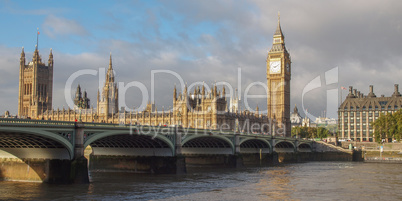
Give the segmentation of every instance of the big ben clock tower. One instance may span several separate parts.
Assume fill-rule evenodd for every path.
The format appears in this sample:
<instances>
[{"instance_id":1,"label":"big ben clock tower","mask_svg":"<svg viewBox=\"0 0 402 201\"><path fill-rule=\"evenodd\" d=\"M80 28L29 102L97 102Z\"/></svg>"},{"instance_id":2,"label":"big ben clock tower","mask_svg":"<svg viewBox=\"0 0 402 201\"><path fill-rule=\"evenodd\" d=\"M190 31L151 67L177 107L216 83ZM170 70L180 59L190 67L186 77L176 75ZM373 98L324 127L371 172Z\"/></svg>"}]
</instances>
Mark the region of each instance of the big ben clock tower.
<instances>
[{"instance_id":1,"label":"big ben clock tower","mask_svg":"<svg viewBox=\"0 0 402 201\"><path fill-rule=\"evenodd\" d=\"M266 65L267 65L267 86L268 84L267 101L268 117L271 119L275 119L277 128L274 133L290 137L290 133L291 129L290 125L290 90L291 68L291 61L289 53L286 49L284 40L284 36L281 29L280 22L280 17L278 12L278 22L276 30L273 37L273 43L272 47L268 53Z\"/></svg>"}]
</instances>

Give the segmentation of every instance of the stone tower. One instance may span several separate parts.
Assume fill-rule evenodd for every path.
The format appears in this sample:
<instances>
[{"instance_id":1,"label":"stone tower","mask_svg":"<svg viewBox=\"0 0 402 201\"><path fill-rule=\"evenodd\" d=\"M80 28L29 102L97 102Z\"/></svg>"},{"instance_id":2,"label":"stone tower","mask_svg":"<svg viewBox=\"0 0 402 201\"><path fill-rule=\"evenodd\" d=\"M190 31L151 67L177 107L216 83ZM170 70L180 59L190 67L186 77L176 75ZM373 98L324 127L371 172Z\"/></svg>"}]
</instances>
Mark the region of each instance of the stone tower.
<instances>
[{"instance_id":1,"label":"stone tower","mask_svg":"<svg viewBox=\"0 0 402 201\"><path fill-rule=\"evenodd\" d=\"M277 124L278 128L276 131L277 134L283 134L290 137L291 126L290 121L290 91L291 69L291 59L289 54L285 47L284 36L281 29L280 22L279 13L278 15L278 22L276 30L273 37L273 44L268 54L266 63L267 67L267 81L268 89L267 96L268 94L267 101L268 117L275 120Z\"/></svg>"},{"instance_id":2,"label":"stone tower","mask_svg":"<svg viewBox=\"0 0 402 201\"><path fill-rule=\"evenodd\" d=\"M38 49L37 45L36 45L32 60L26 66L26 60L24 51L24 47L22 50L20 59L19 80L19 88L18 111L18 117L24 117L37 118L39 114L43 113L47 110L52 110L52 99L53 77L53 64L54 66L52 50L50 52L47 66L43 63L40 55Z\"/></svg>"},{"instance_id":3,"label":"stone tower","mask_svg":"<svg viewBox=\"0 0 402 201\"><path fill-rule=\"evenodd\" d=\"M112 55L110 54L109 68L108 68L104 85L101 96L99 98L99 92L98 95L98 99L97 104L98 114L105 114L106 120L109 115L110 115L114 114L118 112L118 91L117 84L114 79L114 75L112 65Z\"/></svg>"},{"instance_id":4,"label":"stone tower","mask_svg":"<svg viewBox=\"0 0 402 201\"><path fill-rule=\"evenodd\" d=\"M85 90L82 94L80 85L78 85L77 88L74 100L74 109L89 109L90 107L90 100L87 96L87 92Z\"/></svg>"}]
</instances>

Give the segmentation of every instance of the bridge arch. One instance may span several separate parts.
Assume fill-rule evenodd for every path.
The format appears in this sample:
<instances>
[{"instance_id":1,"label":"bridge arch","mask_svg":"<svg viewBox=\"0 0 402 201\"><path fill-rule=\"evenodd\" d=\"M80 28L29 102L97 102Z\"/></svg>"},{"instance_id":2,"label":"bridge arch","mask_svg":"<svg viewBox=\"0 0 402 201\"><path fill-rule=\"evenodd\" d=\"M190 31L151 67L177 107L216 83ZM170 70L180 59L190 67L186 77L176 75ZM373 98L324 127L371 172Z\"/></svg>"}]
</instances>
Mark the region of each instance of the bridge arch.
<instances>
[{"instance_id":1,"label":"bridge arch","mask_svg":"<svg viewBox=\"0 0 402 201\"><path fill-rule=\"evenodd\" d=\"M276 142L274 148L276 152L294 152L295 150L295 146L292 142L283 140Z\"/></svg>"},{"instance_id":2,"label":"bridge arch","mask_svg":"<svg viewBox=\"0 0 402 201\"><path fill-rule=\"evenodd\" d=\"M298 145L298 151L301 152L312 152L312 148L310 144L308 143L302 143Z\"/></svg>"},{"instance_id":3,"label":"bridge arch","mask_svg":"<svg viewBox=\"0 0 402 201\"><path fill-rule=\"evenodd\" d=\"M249 139L244 139L240 141L240 152L243 153L260 153L261 150L261 153L270 153L271 145L267 140L263 139L260 139L253 138Z\"/></svg>"},{"instance_id":4,"label":"bridge arch","mask_svg":"<svg viewBox=\"0 0 402 201\"><path fill-rule=\"evenodd\" d=\"M91 146L94 155L115 155L138 156L174 156L174 146L171 140L167 137L163 135L137 134L130 134L126 132L107 131L105 132L96 134L87 139L84 144L84 147Z\"/></svg>"},{"instance_id":5,"label":"bridge arch","mask_svg":"<svg viewBox=\"0 0 402 201\"><path fill-rule=\"evenodd\" d=\"M74 155L74 150L72 142L74 131L65 131L70 135L66 136L59 135L51 131L51 129L46 130L38 128L31 128L27 129L22 127L0 127L0 155L5 158L10 157L21 158L34 158L57 159L73 159Z\"/></svg>"},{"instance_id":6,"label":"bridge arch","mask_svg":"<svg viewBox=\"0 0 402 201\"><path fill-rule=\"evenodd\" d=\"M232 141L228 138L224 136L214 135L193 135L195 136L190 136L186 138L182 141L182 153L185 154L233 154L234 146Z\"/></svg>"}]
</instances>

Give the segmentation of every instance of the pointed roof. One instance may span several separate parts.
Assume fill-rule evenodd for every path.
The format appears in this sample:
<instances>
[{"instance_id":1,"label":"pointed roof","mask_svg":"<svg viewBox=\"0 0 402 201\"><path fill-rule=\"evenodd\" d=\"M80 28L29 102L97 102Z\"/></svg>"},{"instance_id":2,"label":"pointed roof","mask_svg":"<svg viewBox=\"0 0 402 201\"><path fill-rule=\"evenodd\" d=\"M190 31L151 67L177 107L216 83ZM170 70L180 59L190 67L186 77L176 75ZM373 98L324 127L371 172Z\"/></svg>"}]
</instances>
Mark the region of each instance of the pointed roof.
<instances>
[{"instance_id":1,"label":"pointed roof","mask_svg":"<svg viewBox=\"0 0 402 201\"><path fill-rule=\"evenodd\" d=\"M24 47L22 47L21 57L25 57Z\"/></svg>"},{"instance_id":2,"label":"pointed roof","mask_svg":"<svg viewBox=\"0 0 402 201\"><path fill-rule=\"evenodd\" d=\"M274 36L283 36L283 35L280 24L280 14L278 11L278 21L277 28L274 34Z\"/></svg>"},{"instance_id":3,"label":"pointed roof","mask_svg":"<svg viewBox=\"0 0 402 201\"><path fill-rule=\"evenodd\" d=\"M294 109L294 114L298 114L298 109L296 103Z\"/></svg>"},{"instance_id":4,"label":"pointed roof","mask_svg":"<svg viewBox=\"0 0 402 201\"><path fill-rule=\"evenodd\" d=\"M110 58L109 65L109 69L112 69L112 53L110 51Z\"/></svg>"}]
</instances>

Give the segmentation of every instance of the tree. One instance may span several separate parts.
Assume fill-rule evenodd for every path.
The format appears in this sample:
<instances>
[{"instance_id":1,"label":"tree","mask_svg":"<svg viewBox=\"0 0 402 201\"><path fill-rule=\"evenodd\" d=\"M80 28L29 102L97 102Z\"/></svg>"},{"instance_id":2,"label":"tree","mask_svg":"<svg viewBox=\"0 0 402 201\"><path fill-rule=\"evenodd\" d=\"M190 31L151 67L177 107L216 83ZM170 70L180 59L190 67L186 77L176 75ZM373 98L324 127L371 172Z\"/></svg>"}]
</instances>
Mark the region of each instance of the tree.
<instances>
[{"instance_id":1,"label":"tree","mask_svg":"<svg viewBox=\"0 0 402 201\"><path fill-rule=\"evenodd\" d=\"M308 127L307 130L308 134L308 138L316 138L317 136L317 128L315 127Z\"/></svg>"},{"instance_id":2,"label":"tree","mask_svg":"<svg viewBox=\"0 0 402 201\"><path fill-rule=\"evenodd\" d=\"M292 137L297 136L295 137L299 136L300 132L300 127L296 126L294 127L292 127L291 131L291 135Z\"/></svg>"},{"instance_id":3,"label":"tree","mask_svg":"<svg viewBox=\"0 0 402 201\"><path fill-rule=\"evenodd\" d=\"M307 129L307 127L304 127L296 126L292 128L291 132L291 136L299 136L301 138L307 138L309 137Z\"/></svg>"},{"instance_id":4,"label":"tree","mask_svg":"<svg viewBox=\"0 0 402 201\"><path fill-rule=\"evenodd\" d=\"M400 110L395 113L394 113L396 125L395 134L395 139L396 137L397 141L400 141L402 137L402 109Z\"/></svg>"},{"instance_id":5,"label":"tree","mask_svg":"<svg viewBox=\"0 0 402 201\"><path fill-rule=\"evenodd\" d=\"M387 129L386 116L381 113L378 119L373 122L371 122L372 126L374 130L374 137L376 141L377 142L381 142L382 139L386 138L386 132L385 132Z\"/></svg>"},{"instance_id":6,"label":"tree","mask_svg":"<svg viewBox=\"0 0 402 201\"><path fill-rule=\"evenodd\" d=\"M323 138L327 138L329 132L326 128L322 127L318 127L317 130L317 137L321 139Z\"/></svg>"},{"instance_id":7,"label":"tree","mask_svg":"<svg viewBox=\"0 0 402 201\"><path fill-rule=\"evenodd\" d=\"M385 114L380 113L380 117L376 120L374 122L370 122L374 130L373 136L377 142L381 142L383 138L384 139L389 138L395 138L399 142L402 137L402 109L392 114L391 112L384 115Z\"/></svg>"}]
</instances>

